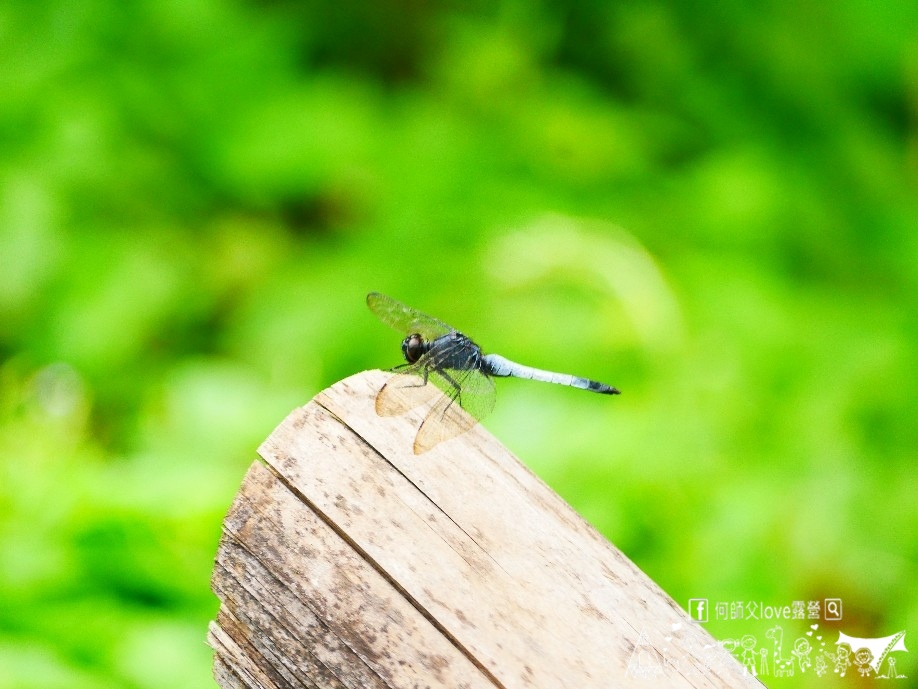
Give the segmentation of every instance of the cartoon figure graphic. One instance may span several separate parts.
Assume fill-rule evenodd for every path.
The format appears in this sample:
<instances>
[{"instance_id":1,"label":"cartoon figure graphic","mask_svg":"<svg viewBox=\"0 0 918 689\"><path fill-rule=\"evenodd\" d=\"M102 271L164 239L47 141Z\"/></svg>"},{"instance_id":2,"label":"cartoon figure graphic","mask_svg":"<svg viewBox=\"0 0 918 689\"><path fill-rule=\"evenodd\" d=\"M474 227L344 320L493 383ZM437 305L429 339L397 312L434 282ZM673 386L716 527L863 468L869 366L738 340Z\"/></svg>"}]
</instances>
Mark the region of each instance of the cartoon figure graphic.
<instances>
[{"instance_id":1,"label":"cartoon figure graphic","mask_svg":"<svg viewBox=\"0 0 918 689\"><path fill-rule=\"evenodd\" d=\"M741 656L745 671L753 676L757 676L756 665L757 654L755 648L757 641L755 637L747 634L740 640L740 646L742 649L742 656Z\"/></svg>"},{"instance_id":2,"label":"cartoon figure graphic","mask_svg":"<svg viewBox=\"0 0 918 689\"><path fill-rule=\"evenodd\" d=\"M791 652L792 656L796 657L799 665L800 671L805 673L806 667L813 667L809 656L813 650L808 640L803 637L801 637L796 640L793 651Z\"/></svg>"},{"instance_id":3,"label":"cartoon figure graphic","mask_svg":"<svg viewBox=\"0 0 918 689\"><path fill-rule=\"evenodd\" d=\"M887 673L884 675L878 675L878 677L885 678L906 678L907 676L898 674L896 667L896 659L893 657L889 657L887 665Z\"/></svg>"},{"instance_id":4,"label":"cartoon figure graphic","mask_svg":"<svg viewBox=\"0 0 918 689\"><path fill-rule=\"evenodd\" d=\"M759 651L759 675L769 675L768 654L766 649L762 648Z\"/></svg>"},{"instance_id":5,"label":"cartoon figure graphic","mask_svg":"<svg viewBox=\"0 0 918 689\"><path fill-rule=\"evenodd\" d=\"M873 660L873 655L869 649L863 648L857 651L855 655L855 663L862 678L869 676L873 669L870 664Z\"/></svg>"},{"instance_id":6,"label":"cartoon figure graphic","mask_svg":"<svg viewBox=\"0 0 918 689\"><path fill-rule=\"evenodd\" d=\"M827 665L825 660L822 655L817 655L814 661L814 670L817 676L822 677L827 671Z\"/></svg>"},{"instance_id":7,"label":"cartoon figure graphic","mask_svg":"<svg viewBox=\"0 0 918 689\"><path fill-rule=\"evenodd\" d=\"M827 651L823 651L824 655L834 663L834 672L839 674L841 678L844 677L848 666L852 664L849 658L850 650L848 646L844 645L840 645L836 648L836 652L832 654Z\"/></svg>"},{"instance_id":8,"label":"cartoon figure graphic","mask_svg":"<svg viewBox=\"0 0 918 689\"><path fill-rule=\"evenodd\" d=\"M785 657L783 654L783 628L779 625L775 625L766 632L766 637L772 639L774 648L773 653L773 661L774 673L776 677L785 676L792 676L794 671L793 666L793 657Z\"/></svg>"}]
</instances>

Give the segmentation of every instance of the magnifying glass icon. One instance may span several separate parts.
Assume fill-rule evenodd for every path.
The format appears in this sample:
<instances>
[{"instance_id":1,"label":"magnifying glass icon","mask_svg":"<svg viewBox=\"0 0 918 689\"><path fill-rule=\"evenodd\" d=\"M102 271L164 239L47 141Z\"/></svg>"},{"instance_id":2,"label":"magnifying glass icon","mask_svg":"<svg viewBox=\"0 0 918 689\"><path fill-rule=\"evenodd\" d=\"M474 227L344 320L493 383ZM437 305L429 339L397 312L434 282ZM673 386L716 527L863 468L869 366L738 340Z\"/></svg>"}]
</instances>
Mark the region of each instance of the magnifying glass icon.
<instances>
[{"instance_id":1,"label":"magnifying glass icon","mask_svg":"<svg viewBox=\"0 0 918 689\"><path fill-rule=\"evenodd\" d=\"M838 599L828 599L825 601L826 619L829 620L840 620L842 615L841 610L841 601Z\"/></svg>"}]
</instances>

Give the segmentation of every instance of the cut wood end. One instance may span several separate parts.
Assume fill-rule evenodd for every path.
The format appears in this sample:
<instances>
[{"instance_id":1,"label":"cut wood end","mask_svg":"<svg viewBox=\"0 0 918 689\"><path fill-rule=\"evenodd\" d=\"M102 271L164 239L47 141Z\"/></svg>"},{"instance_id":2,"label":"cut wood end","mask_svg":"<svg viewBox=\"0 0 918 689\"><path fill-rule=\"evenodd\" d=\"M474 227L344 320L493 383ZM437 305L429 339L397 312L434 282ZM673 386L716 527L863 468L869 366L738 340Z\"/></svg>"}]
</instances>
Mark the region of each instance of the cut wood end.
<instances>
[{"instance_id":1,"label":"cut wood end","mask_svg":"<svg viewBox=\"0 0 918 689\"><path fill-rule=\"evenodd\" d=\"M266 464L253 463L227 516L212 581L222 607L208 638L215 650L215 676L222 687L595 687L712 687L761 686L655 584L479 425L418 458L411 449L423 412L415 409L402 416L381 417L375 412L376 395L390 374L371 370L339 382L290 414L258 450Z\"/></svg>"}]
</instances>

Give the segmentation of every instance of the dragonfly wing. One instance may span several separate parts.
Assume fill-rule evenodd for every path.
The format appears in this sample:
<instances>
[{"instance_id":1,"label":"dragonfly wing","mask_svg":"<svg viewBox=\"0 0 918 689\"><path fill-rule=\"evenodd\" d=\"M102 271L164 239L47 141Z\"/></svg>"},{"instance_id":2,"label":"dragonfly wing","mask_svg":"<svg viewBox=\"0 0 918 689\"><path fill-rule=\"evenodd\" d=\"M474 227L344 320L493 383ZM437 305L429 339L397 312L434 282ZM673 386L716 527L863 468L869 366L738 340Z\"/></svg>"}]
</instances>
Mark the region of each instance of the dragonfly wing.
<instances>
[{"instance_id":1,"label":"dragonfly wing","mask_svg":"<svg viewBox=\"0 0 918 689\"><path fill-rule=\"evenodd\" d=\"M454 403L446 396L442 396L440 401L431 409L419 428L413 446L413 452L417 455L423 454L442 442L456 437L466 432L477 424L477 420L458 405Z\"/></svg>"},{"instance_id":2,"label":"dragonfly wing","mask_svg":"<svg viewBox=\"0 0 918 689\"><path fill-rule=\"evenodd\" d=\"M421 454L431 449L441 442L456 437L469 430L491 412L496 397L493 381L478 369L462 370L447 369L443 371L430 371L429 380L444 393L427 414L418 430L413 449L415 454Z\"/></svg>"},{"instance_id":3,"label":"dragonfly wing","mask_svg":"<svg viewBox=\"0 0 918 689\"><path fill-rule=\"evenodd\" d=\"M410 410L428 403L441 393L435 385L425 384L423 376L423 360L415 364L401 369L390 377L377 394L375 402L376 413L380 416L397 416L405 413Z\"/></svg>"},{"instance_id":4,"label":"dragonfly wing","mask_svg":"<svg viewBox=\"0 0 918 689\"><path fill-rule=\"evenodd\" d=\"M448 370L447 372L459 383L460 389L458 400L461 407L476 420L481 421L490 414L494 407L496 398L495 386L493 380L478 369L470 369L458 371Z\"/></svg>"},{"instance_id":5,"label":"dragonfly wing","mask_svg":"<svg viewBox=\"0 0 918 689\"><path fill-rule=\"evenodd\" d=\"M455 330L448 325L434 318L420 312L392 298L377 292L371 292L367 297L368 307L386 324L405 335L417 333L427 340L432 341L438 337Z\"/></svg>"}]
</instances>

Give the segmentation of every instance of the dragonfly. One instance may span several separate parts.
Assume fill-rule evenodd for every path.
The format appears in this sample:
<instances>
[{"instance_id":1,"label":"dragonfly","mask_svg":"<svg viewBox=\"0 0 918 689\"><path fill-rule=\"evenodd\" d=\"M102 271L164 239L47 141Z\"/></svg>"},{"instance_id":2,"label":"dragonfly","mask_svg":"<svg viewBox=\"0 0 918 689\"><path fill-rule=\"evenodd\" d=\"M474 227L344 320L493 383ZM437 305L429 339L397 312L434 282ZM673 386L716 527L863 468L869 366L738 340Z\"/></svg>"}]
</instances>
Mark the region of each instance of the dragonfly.
<instances>
[{"instance_id":1,"label":"dragonfly","mask_svg":"<svg viewBox=\"0 0 918 689\"><path fill-rule=\"evenodd\" d=\"M396 416L436 399L420 424L413 446L413 453L418 455L428 451L441 442L455 437L469 430L492 411L496 397L494 377L514 377L564 385L606 395L615 395L621 393L616 387L586 378L539 369L517 363L497 354L484 354L479 346L468 337L449 325L379 292L371 292L367 297L368 308L381 320L404 335L401 348L406 362L392 369L394 374L377 393L375 407L379 416Z\"/></svg>"}]
</instances>

